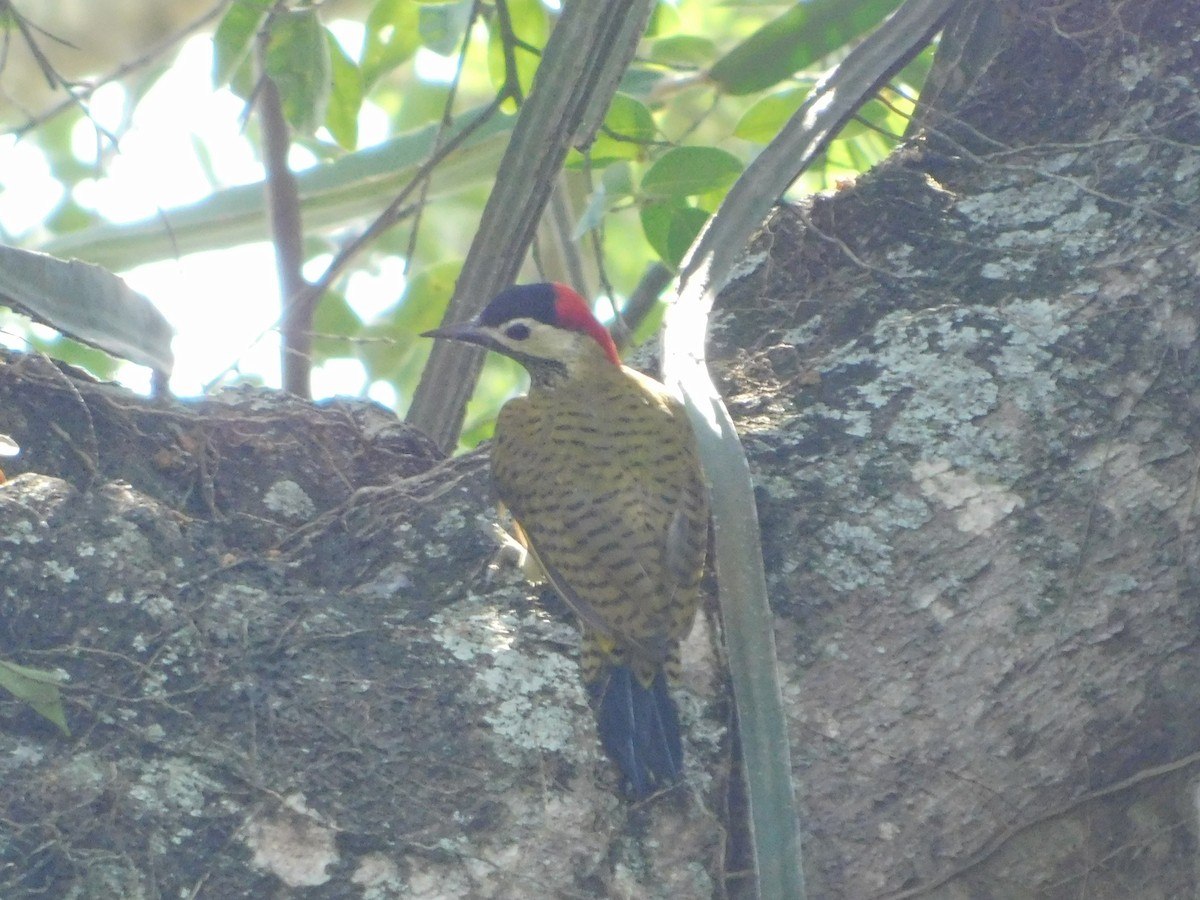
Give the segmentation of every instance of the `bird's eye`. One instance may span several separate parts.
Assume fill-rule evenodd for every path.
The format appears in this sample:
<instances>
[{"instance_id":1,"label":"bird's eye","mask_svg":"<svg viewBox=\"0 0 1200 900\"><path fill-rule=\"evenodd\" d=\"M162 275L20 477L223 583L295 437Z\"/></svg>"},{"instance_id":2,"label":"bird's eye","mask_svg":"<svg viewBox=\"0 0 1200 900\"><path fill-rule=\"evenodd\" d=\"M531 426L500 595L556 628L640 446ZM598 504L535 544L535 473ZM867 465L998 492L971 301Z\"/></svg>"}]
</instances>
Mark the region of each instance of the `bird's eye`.
<instances>
[{"instance_id":1,"label":"bird's eye","mask_svg":"<svg viewBox=\"0 0 1200 900\"><path fill-rule=\"evenodd\" d=\"M507 327L504 332L507 337L513 340L522 341L528 338L530 334L530 330L528 326L524 324L518 323Z\"/></svg>"}]
</instances>

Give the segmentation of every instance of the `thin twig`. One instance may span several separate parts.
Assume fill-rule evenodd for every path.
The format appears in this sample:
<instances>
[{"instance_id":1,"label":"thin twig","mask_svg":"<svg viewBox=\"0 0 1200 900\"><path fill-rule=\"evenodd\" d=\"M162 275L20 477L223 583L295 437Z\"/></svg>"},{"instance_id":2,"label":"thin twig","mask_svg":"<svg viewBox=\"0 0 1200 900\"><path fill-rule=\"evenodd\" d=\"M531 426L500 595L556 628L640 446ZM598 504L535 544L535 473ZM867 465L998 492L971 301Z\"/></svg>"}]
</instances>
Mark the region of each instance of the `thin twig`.
<instances>
[{"instance_id":1,"label":"thin twig","mask_svg":"<svg viewBox=\"0 0 1200 900\"><path fill-rule=\"evenodd\" d=\"M406 205L412 193L431 177L437 167L498 111L508 95L502 90L485 109L436 151L418 168L409 184L395 197L389 205L361 234L346 245L330 263L327 268L308 290L318 296L324 292L358 254L400 219L415 211L416 206Z\"/></svg>"},{"instance_id":2,"label":"thin twig","mask_svg":"<svg viewBox=\"0 0 1200 900\"><path fill-rule=\"evenodd\" d=\"M501 39L505 65L505 87L518 106L525 100L521 87L516 62L515 51L518 47L536 55L540 55L539 50L519 38L514 31L510 12L506 0L496 0L496 12L500 27Z\"/></svg>"},{"instance_id":3,"label":"thin twig","mask_svg":"<svg viewBox=\"0 0 1200 900\"><path fill-rule=\"evenodd\" d=\"M432 153L436 156L441 149L446 129L452 125L452 111L457 95L470 43L472 30L480 10L479 0L474 0L464 32L454 75L451 81L439 126L434 138ZM426 206L430 183L428 178L421 182L420 196L417 201L404 262L404 273L409 274L412 260L416 254L416 248L423 212Z\"/></svg>"},{"instance_id":4,"label":"thin twig","mask_svg":"<svg viewBox=\"0 0 1200 900\"><path fill-rule=\"evenodd\" d=\"M304 295L298 302L315 304L320 298L363 250L376 240L392 225L415 212L415 204L406 205L407 200L423 181L431 177L437 167L498 111L506 97L502 92L460 131L445 143L439 152L433 153L417 170L407 185L365 230L342 248L319 277L304 289ZM218 373L204 385L203 392L207 393L231 372L236 370L238 363L236 359ZM263 329L256 340L281 326L281 317Z\"/></svg>"},{"instance_id":5,"label":"thin twig","mask_svg":"<svg viewBox=\"0 0 1200 900\"><path fill-rule=\"evenodd\" d=\"M107 74L86 85L77 85L68 98L40 114L31 116L25 123L9 132L20 138L71 108L80 107L87 113L84 103L102 86L117 81L152 62L174 48L181 41L220 16L231 0L221 0L214 7L170 35L163 41L140 56L119 66Z\"/></svg>"}]
</instances>

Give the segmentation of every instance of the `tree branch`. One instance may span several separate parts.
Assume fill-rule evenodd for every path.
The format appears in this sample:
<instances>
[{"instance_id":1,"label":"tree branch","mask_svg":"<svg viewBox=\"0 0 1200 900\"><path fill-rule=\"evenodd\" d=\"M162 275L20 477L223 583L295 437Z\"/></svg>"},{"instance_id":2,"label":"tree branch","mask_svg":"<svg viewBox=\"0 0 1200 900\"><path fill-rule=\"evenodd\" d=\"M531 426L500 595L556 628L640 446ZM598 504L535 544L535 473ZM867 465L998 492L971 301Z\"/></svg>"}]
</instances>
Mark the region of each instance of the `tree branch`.
<instances>
[{"instance_id":1,"label":"tree branch","mask_svg":"<svg viewBox=\"0 0 1200 900\"><path fill-rule=\"evenodd\" d=\"M280 94L274 82L266 73L266 53L269 36L269 22L258 38L258 47L261 81L257 104L263 135L263 152L266 175L265 185L270 227L280 288L281 306L281 367L283 388L290 393L306 398L310 396L311 349L312 341L311 329L313 313L319 295L307 290L308 286L303 277L303 234L297 185L287 159L290 146L290 131L284 116Z\"/></svg>"}]
</instances>

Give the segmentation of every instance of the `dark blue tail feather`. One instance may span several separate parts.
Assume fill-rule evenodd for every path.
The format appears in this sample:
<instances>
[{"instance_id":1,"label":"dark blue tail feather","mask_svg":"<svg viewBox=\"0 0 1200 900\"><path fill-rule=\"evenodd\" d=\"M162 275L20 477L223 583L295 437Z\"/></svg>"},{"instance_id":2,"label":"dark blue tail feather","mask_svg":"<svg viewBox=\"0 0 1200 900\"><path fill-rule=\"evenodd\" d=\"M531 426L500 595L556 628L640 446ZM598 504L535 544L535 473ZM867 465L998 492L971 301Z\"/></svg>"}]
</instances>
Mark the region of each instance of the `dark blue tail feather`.
<instances>
[{"instance_id":1,"label":"dark blue tail feather","mask_svg":"<svg viewBox=\"0 0 1200 900\"><path fill-rule=\"evenodd\" d=\"M682 741L677 708L669 693L664 673L659 671L650 687L643 686L627 665L608 667L601 678L588 686L597 719L599 735L604 749L617 764L625 778L627 791L639 799L679 781L682 775Z\"/></svg>"}]
</instances>

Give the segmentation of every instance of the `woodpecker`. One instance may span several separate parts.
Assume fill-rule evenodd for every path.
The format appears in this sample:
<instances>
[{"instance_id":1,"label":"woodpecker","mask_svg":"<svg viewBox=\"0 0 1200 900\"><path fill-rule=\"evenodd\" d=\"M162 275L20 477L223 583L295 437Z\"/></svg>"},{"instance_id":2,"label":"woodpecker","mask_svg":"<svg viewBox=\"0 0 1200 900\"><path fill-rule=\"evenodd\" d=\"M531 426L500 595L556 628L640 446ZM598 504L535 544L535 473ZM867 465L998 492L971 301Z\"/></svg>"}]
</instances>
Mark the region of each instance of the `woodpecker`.
<instances>
[{"instance_id":1,"label":"woodpecker","mask_svg":"<svg viewBox=\"0 0 1200 900\"><path fill-rule=\"evenodd\" d=\"M581 629L580 666L604 749L620 768L625 792L641 799L681 780L682 746L678 710L668 690L680 671L680 644L691 629L699 601L709 530L708 495L692 431L683 407L662 384L622 365L611 336L576 292L561 283L517 285L498 294L475 320L430 331L424 335L473 343L516 359L531 375L528 394L508 401L499 413L490 459L495 494L516 520L518 536L577 619Z\"/></svg>"}]
</instances>

